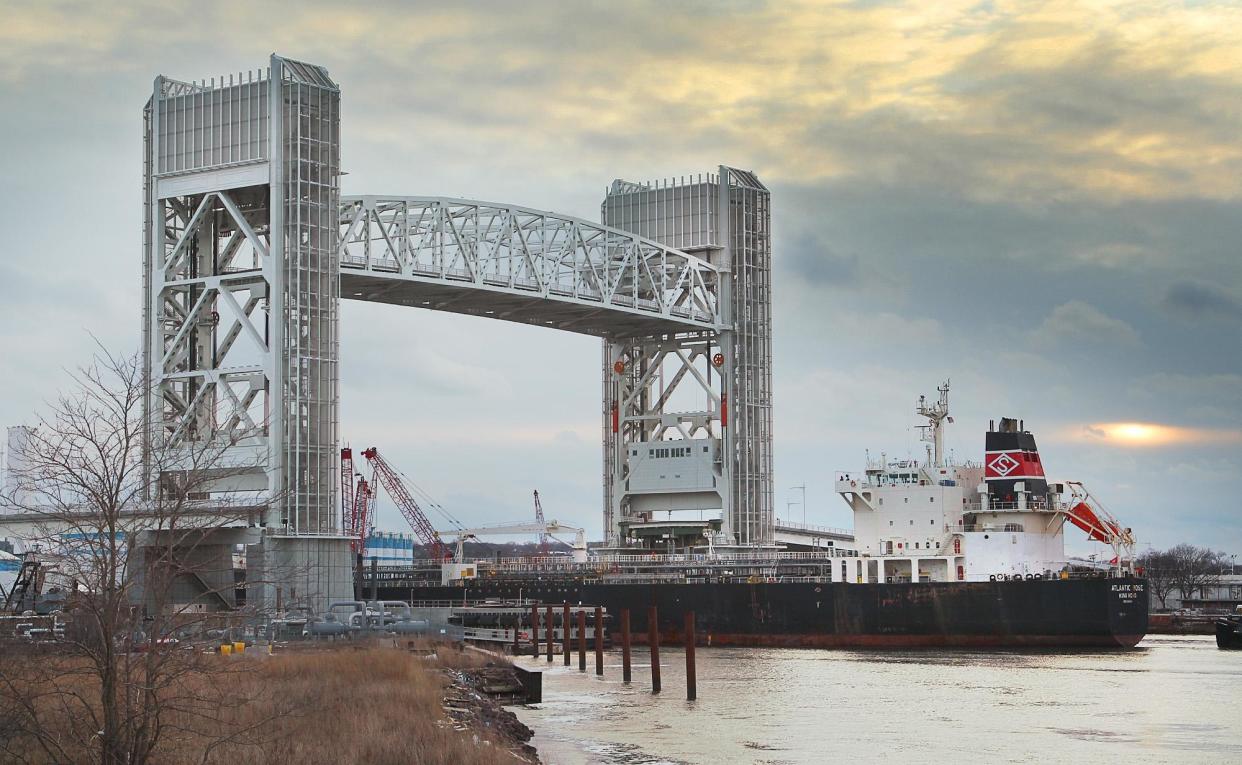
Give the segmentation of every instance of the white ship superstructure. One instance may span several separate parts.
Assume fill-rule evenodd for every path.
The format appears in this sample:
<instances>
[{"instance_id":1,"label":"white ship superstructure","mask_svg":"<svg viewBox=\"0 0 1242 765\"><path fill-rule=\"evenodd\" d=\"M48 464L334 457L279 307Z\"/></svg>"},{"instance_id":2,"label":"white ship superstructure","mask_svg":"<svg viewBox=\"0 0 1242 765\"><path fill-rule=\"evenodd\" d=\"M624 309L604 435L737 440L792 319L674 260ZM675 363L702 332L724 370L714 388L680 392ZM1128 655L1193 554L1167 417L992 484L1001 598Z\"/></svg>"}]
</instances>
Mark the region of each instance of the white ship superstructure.
<instances>
[{"instance_id":1,"label":"white ship superstructure","mask_svg":"<svg viewBox=\"0 0 1242 765\"><path fill-rule=\"evenodd\" d=\"M1090 539L1111 544L1114 550L1113 566L1126 570L1132 557L1133 539L1077 482L1047 482L1033 435L1017 420L1002 418L999 428L989 425L984 462L955 462L944 455L944 426L950 423L947 382L939 388L939 400L930 404L921 396L917 413L928 420L921 428L928 444L926 460L868 460L864 474L838 472L835 488L852 508L858 557L839 562L833 580L853 582L942 582L1055 577L1067 570L1063 528L1067 520L1086 531Z\"/></svg>"}]
</instances>

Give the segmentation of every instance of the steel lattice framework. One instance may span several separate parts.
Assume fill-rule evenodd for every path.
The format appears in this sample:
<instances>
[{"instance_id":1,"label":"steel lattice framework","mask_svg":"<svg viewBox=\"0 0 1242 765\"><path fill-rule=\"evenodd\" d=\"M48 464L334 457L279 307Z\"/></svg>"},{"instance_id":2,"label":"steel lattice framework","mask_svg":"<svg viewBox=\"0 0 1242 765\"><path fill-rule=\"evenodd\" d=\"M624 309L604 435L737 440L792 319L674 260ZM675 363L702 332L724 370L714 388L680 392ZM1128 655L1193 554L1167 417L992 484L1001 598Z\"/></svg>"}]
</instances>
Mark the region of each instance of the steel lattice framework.
<instances>
[{"instance_id":1,"label":"steel lattice framework","mask_svg":"<svg viewBox=\"0 0 1242 765\"><path fill-rule=\"evenodd\" d=\"M266 509L262 514L264 595L318 602L348 594L351 568L338 500L339 474L339 303L342 298L427 308L550 327L604 338L605 526L611 542L621 541L620 522L641 505L666 509L724 508L726 542L762 546L772 539L770 419L770 243L766 189L748 172L722 167L720 175L674 188L615 183L602 212L607 225L521 206L441 197L399 196L340 197L340 92L324 68L272 55L268 69L193 84L159 77L144 113L143 348L149 383L145 398L148 442L165 448L210 441L228 445L230 474L212 491L243 494ZM679 439L686 443L659 449L696 454L700 474L666 490L657 481L638 488L642 450ZM679 384L699 398L691 407L678 400Z\"/></svg>"},{"instance_id":2,"label":"steel lattice framework","mask_svg":"<svg viewBox=\"0 0 1242 765\"><path fill-rule=\"evenodd\" d=\"M614 337L719 329L719 270L705 260L643 237L580 219L512 205L436 197L363 197L342 200L340 251L342 294L344 298L401 304L523 322L594 335Z\"/></svg>"}]
</instances>

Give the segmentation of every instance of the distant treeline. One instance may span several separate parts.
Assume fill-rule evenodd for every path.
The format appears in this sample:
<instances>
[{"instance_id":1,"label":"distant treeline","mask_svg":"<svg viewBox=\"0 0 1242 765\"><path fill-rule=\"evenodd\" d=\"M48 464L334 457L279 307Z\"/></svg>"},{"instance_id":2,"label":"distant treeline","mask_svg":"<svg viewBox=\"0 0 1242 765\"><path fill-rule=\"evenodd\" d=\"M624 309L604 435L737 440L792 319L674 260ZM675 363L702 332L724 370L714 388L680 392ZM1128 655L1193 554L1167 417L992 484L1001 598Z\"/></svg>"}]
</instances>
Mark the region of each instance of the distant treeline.
<instances>
[{"instance_id":1,"label":"distant treeline","mask_svg":"<svg viewBox=\"0 0 1242 765\"><path fill-rule=\"evenodd\" d=\"M1203 596L1206 588L1220 584L1223 573L1232 573L1232 559L1224 553L1188 544L1180 544L1165 550L1149 550L1138 557L1135 564L1142 568L1143 574L1148 579L1150 593L1158 599L1162 609L1167 608L1167 599L1176 590L1184 601L1198 595Z\"/></svg>"}]
</instances>

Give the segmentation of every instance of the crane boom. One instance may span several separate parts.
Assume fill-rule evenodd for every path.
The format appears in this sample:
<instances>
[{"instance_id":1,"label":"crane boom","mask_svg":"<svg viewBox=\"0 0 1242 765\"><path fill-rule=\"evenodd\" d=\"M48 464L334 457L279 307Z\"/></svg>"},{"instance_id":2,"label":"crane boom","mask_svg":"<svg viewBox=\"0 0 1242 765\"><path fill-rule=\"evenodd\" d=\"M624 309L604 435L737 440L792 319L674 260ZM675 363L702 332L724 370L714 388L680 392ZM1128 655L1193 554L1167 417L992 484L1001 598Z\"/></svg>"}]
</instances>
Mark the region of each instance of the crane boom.
<instances>
[{"instance_id":1,"label":"crane boom","mask_svg":"<svg viewBox=\"0 0 1242 765\"><path fill-rule=\"evenodd\" d=\"M536 522L541 525L545 524L545 519L538 491L534 489L533 496ZM539 540L539 554L544 557L548 556L549 552L548 535L545 531L541 531L538 536Z\"/></svg>"},{"instance_id":2,"label":"crane boom","mask_svg":"<svg viewBox=\"0 0 1242 765\"><path fill-rule=\"evenodd\" d=\"M442 558L448 557L450 553L398 474L392 467L379 453L375 446L363 451L364 456L375 470L376 479L389 494L409 524L421 543L430 547L433 557Z\"/></svg>"},{"instance_id":3,"label":"crane boom","mask_svg":"<svg viewBox=\"0 0 1242 765\"><path fill-rule=\"evenodd\" d=\"M574 562L587 562L587 546L585 538L585 529L566 525L554 519L546 522L528 522L509 523L475 528L453 529L442 533L446 535L450 534L457 535L460 542L468 537L479 539L489 536L504 535L547 534L555 538L555 534L568 531L574 533L574 541L571 546Z\"/></svg>"},{"instance_id":4,"label":"crane boom","mask_svg":"<svg viewBox=\"0 0 1242 765\"><path fill-rule=\"evenodd\" d=\"M349 517L348 533L359 538L352 544L356 553L364 550L375 499L375 492L371 484L364 478L360 476L358 480L356 493Z\"/></svg>"}]
</instances>

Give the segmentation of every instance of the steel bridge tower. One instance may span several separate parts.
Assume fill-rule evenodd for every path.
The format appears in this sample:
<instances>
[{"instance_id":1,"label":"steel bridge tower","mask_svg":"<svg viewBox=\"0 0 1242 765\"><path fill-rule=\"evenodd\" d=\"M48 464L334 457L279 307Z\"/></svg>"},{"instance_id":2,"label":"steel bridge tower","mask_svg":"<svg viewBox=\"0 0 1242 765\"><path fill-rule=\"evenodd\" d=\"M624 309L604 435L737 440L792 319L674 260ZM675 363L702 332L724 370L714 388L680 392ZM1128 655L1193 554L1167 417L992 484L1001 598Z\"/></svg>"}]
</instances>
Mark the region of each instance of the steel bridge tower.
<instances>
[{"instance_id":1,"label":"steel bridge tower","mask_svg":"<svg viewBox=\"0 0 1242 765\"><path fill-rule=\"evenodd\" d=\"M771 249L769 191L752 172L721 166L717 173L652 183L613 182L600 208L604 224L643 236L705 259L720 270L720 331L688 332L603 341L605 531L610 545L623 545L640 525L652 523L662 511L723 509L718 544L768 547L774 540L771 397Z\"/></svg>"},{"instance_id":2,"label":"steel bridge tower","mask_svg":"<svg viewBox=\"0 0 1242 765\"><path fill-rule=\"evenodd\" d=\"M251 598L322 608L327 600L350 597L350 542L341 535L335 477L338 434L338 315L340 275L336 245L339 222L339 89L323 68L272 55L269 69L189 84L158 76L145 110L143 287L143 352L149 381L145 403L148 445L165 453L217 444L222 454L212 496L248 496L261 510L252 521L257 542L250 555Z\"/></svg>"}]
</instances>

